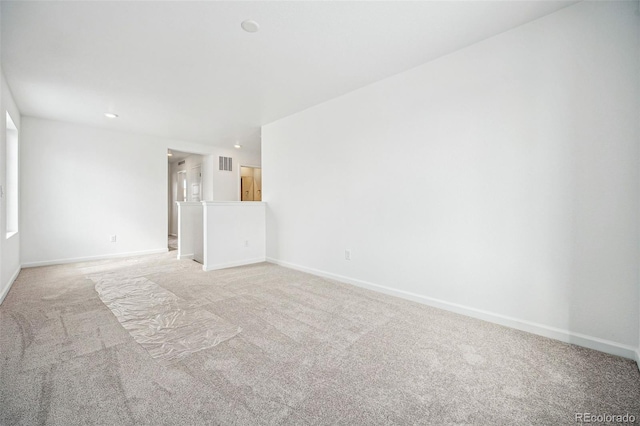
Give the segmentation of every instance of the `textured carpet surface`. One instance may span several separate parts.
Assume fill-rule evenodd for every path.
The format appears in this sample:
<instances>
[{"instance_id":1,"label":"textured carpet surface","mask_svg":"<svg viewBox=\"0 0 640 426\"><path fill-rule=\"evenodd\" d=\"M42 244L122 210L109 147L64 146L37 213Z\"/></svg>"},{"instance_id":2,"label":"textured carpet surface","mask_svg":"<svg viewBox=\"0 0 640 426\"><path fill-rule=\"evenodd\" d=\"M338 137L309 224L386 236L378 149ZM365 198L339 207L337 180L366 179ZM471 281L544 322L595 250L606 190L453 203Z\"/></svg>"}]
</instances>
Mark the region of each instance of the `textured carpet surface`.
<instances>
[{"instance_id":1,"label":"textured carpet surface","mask_svg":"<svg viewBox=\"0 0 640 426\"><path fill-rule=\"evenodd\" d=\"M168 238L168 247L169 251L172 251L177 250L178 246L178 238L175 236L169 235Z\"/></svg>"},{"instance_id":2,"label":"textured carpet surface","mask_svg":"<svg viewBox=\"0 0 640 426\"><path fill-rule=\"evenodd\" d=\"M339 424L348 425L405 424L550 425L575 424L575 413L640 415L640 374L633 361L566 344L265 263L205 273L196 262L174 259L174 252L160 255L27 269L23 270L0 308L0 425L258 425L263 424L304 425ZM98 296L89 277L109 273L143 277L190 303L242 328L242 333L216 346L191 354L173 365L161 366L132 338Z\"/></svg>"}]
</instances>

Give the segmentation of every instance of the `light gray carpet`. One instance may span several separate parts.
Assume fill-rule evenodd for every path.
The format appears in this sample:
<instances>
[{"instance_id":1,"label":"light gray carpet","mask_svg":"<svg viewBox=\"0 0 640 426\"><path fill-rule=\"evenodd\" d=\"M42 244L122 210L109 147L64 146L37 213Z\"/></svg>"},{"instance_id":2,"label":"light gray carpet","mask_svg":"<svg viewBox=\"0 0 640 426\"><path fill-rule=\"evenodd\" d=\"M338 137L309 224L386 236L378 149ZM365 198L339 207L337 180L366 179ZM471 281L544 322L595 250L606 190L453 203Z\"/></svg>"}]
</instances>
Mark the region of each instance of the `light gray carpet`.
<instances>
[{"instance_id":1,"label":"light gray carpet","mask_svg":"<svg viewBox=\"0 0 640 426\"><path fill-rule=\"evenodd\" d=\"M239 327L229 323L205 309L197 302L187 301L144 277L129 277L126 270L119 273L90 274L90 279L96 283L95 288L100 298L136 342L140 345L157 361L163 365L170 365L198 351L211 348L224 341L234 337L241 331Z\"/></svg>"},{"instance_id":2,"label":"light gray carpet","mask_svg":"<svg viewBox=\"0 0 640 426\"><path fill-rule=\"evenodd\" d=\"M205 273L195 262L175 259L172 253L144 257L28 269L23 270L0 308L0 425L179 425L342 424L347 425L406 424L549 425L574 424L575 412L640 415L640 374L633 361L570 345L268 264ZM188 302L242 328L242 333L214 347L192 354L170 366L159 365L127 332L100 299L89 276L114 272L148 279Z\"/></svg>"},{"instance_id":3,"label":"light gray carpet","mask_svg":"<svg viewBox=\"0 0 640 426\"><path fill-rule=\"evenodd\" d=\"M168 238L168 249L169 251L173 251L178 249L178 238L175 236L169 235Z\"/></svg>"}]
</instances>

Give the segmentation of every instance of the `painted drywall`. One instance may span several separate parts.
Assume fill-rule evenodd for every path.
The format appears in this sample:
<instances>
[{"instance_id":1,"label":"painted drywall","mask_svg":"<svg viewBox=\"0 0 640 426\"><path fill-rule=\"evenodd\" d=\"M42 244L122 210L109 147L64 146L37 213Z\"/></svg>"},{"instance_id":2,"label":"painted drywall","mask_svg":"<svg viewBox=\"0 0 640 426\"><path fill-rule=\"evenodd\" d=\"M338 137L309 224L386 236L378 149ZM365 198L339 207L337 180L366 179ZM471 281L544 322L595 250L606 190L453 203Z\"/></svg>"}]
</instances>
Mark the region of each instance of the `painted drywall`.
<instances>
[{"instance_id":1,"label":"painted drywall","mask_svg":"<svg viewBox=\"0 0 640 426\"><path fill-rule=\"evenodd\" d=\"M236 158L229 153L222 153L209 157L213 165L213 188L212 201L238 201L240 197L240 192L239 163ZM219 170L219 156L225 156L233 158L232 167L232 171Z\"/></svg>"},{"instance_id":2,"label":"painted drywall","mask_svg":"<svg viewBox=\"0 0 640 426\"><path fill-rule=\"evenodd\" d=\"M0 185L2 188L2 195L0 201L0 304L4 299L9 290L11 285L17 276L20 270L21 261L20 256L20 238L22 223L18 221L19 232L7 239L6 204L6 198L5 193L6 183L6 112L8 112L18 130L19 146L19 151L22 144L21 115L14 101L10 90L6 82L4 74L0 68L0 122L2 125L0 128ZM19 182L19 198L22 191L20 180Z\"/></svg>"},{"instance_id":3,"label":"painted drywall","mask_svg":"<svg viewBox=\"0 0 640 426\"><path fill-rule=\"evenodd\" d=\"M265 261L266 244L265 239L266 234L265 227L265 204L260 202L204 202L203 220L204 228L204 257L203 270L207 271L261 262Z\"/></svg>"},{"instance_id":4,"label":"painted drywall","mask_svg":"<svg viewBox=\"0 0 640 426\"><path fill-rule=\"evenodd\" d=\"M636 2L583 2L411 70L262 127L264 200L267 204L267 257L273 261L566 340L631 357L639 342L638 194L640 29ZM351 250L351 261L345 260L345 249Z\"/></svg>"},{"instance_id":5,"label":"painted drywall","mask_svg":"<svg viewBox=\"0 0 640 426\"><path fill-rule=\"evenodd\" d=\"M186 158L184 166L178 166L176 162L169 165L169 234L177 234L177 208L172 200L172 193L176 183L175 171L184 167L189 170L197 164L201 164L202 182L202 201L239 201L240 186L239 164L261 164L260 152L253 150L226 149L212 146L197 146L193 144L187 144L181 143L182 150L188 149L200 153ZM232 157L234 166L232 171L220 171L218 165L218 156ZM179 146L175 144L174 149Z\"/></svg>"},{"instance_id":6,"label":"painted drywall","mask_svg":"<svg viewBox=\"0 0 640 426\"><path fill-rule=\"evenodd\" d=\"M249 150L224 149L214 148L212 154L205 157L203 163L206 164L206 172L203 167L203 178L212 183L209 187L204 189L205 201L240 201L240 175L241 165L246 165L261 166L261 156L260 152ZM219 156L223 156L232 158L233 164L233 171L219 170Z\"/></svg>"},{"instance_id":7,"label":"painted drywall","mask_svg":"<svg viewBox=\"0 0 640 426\"><path fill-rule=\"evenodd\" d=\"M23 117L21 170L22 186L22 221L21 252L23 266L31 266L163 251L167 250L168 198L168 181L167 149L195 153L203 156L202 166L204 188L214 188L204 181L206 173L210 178L214 173L204 159L216 154L221 149L185 141L171 140L31 117ZM110 241L111 235L116 235L116 243Z\"/></svg>"},{"instance_id":8,"label":"painted drywall","mask_svg":"<svg viewBox=\"0 0 640 426\"><path fill-rule=\"evenodd\" d=\"M23 187L22 206L22 265L33 265L114 256L129 253L141 253L162 251L167 249L167 183L166 142L154 138L117 132L103 129L29 117L23 117L23 126L21 174ZM115 243L110 241L112 234L117 236Z\"/></svg>"}]
</instances>

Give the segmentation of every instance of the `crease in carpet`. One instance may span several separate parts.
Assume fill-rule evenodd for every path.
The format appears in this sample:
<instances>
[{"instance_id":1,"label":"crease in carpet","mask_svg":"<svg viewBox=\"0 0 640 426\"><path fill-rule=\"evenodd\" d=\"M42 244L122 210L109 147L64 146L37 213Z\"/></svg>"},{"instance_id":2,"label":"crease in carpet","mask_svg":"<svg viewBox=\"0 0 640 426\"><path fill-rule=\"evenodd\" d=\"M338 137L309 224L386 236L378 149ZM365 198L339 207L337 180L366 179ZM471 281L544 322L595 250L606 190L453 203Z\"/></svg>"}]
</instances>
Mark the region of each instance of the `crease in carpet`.
<instances>
[{"instance_id":1,"label":"crease in carpet","mask_svg":"<svg viewBox=\"0 0 640 426\"><path fill-rule=\"evenodd\" d=\"M212 313L193 305L164 288L144 277L130 277L112 273L88 276L95 284L95 289L101 300L111 311L123 327L155 360L164 365L172 364L181 360L190 354L213 347L237 335L242 331L240 327L229 323Z\"/></svg>"}]
</instances>

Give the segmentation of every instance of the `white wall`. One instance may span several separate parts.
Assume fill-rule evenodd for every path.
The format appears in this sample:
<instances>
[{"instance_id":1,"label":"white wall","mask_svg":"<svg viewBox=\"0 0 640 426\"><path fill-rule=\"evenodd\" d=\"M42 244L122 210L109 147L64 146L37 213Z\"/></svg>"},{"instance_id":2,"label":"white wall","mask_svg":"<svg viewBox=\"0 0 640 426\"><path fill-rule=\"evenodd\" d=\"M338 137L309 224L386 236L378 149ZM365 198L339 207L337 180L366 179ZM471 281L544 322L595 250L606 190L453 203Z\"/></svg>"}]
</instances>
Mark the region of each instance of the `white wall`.
<instances>
[{"instance_id":1,"label":"white wall","mask_svg":"<svg viewBox=\"0 0 640 426\"><path fill-rule=\"evenodd\" d=\"M266 245L265 238L266 234L265 227L265 204L260 202L204 202L203 206L204 242L204 256L203 270L208 271L261 262L265 262Z\"/></svg>"},{"instance_id":2,"label":"white wall","mask_svg":"<svg viewBox=\"0 0 640 426\"><path fill-rule=\"evenodd\" d=\"M211 155L205 156L204 161L206 168L203 168L203 178L212 183L209 190L205 188L204 193L206 201L240 201L240 165L246 165L261 166L261 161L260 152L244 150L214 148ZM219 170L218 156L232 157L233 161L233 171L223 171Z\"/></svg>"},{"instance_id":3,"label":"white wall","mask_svg":"<svg viewBox=\"0 0 640 426\"><path fill-rule=\"evenodd\" d=\"M202 180L201 201L238 201L240 196L240 185L239 164L261 164L260 152L247 150L225 149L214 146L197 146L190 143L187 147L200 153L186 158L185 168L180 168L176 163L172 163L169 169L170 177L169 177L170 193L175 185L175 170L189 170L197 164L201 164ZM169 193L169 233L174 235L177 231L177 208ZM218 156L232 157L233 161L233 171L220 171L218 165Z\"/></svg>"},{"instance_id":4,"label":"white wall","mask_svg":"<svg viewBox=\"0 0 640 426\"><path fill-rule=\"evenodd\" d=\"M26 266L162 251L167 250L168 196L167 149L202 154L203 188L214 188L203 181L213 175L205 160L206 156L216 155L221 149L191 142L165 139L24 116L21 142L22 214L22 264ZM117 234L117 242L112 244L108 238ZM242 154L250 157L254 154Z\"/></svg>"},{"instance_id":5,"label":"white wall","mask_svg":"<svg viewBox=\"0 0 640 426\"><path fill-rule=\"evenodd\" d=\"M21 174L23 187L22 206L22 265L43 264L135 253L166 251L167 208L167 143L161 139L30 117L23 117ZM117 243L110 242L110 235L117 235Z\"/></svg>"},{"instance_id":6,"label":"white wall","mask_svg":"<svg viewBox=\"0 0 640 426\"><path fill-rule=\"evenodd\" d=\"M639 326L638 210L639 206L639 17L634 14L636 2L583 2L434 61L263 127L264 200L267 204L267 256L274 261L389 292L539 333L631 357L638 344ZM352 261L344 261L344 249L352 249Z\"/></svg>"},{"instance_id":7,"label":"white wall","mask_svg":"<svg viewBox=\"0 0 640 426\"><path fill-rule=\"evenodd\" d=\"M22 231L22 223L18 221L19 232L8 239L6 237L7 226L6 217L6 196L3 195L0 199L0 304L8 292L11 285L17 276L20 270L20 235ZM0 68L0 123L2 123L0 127L0 184L3 189L3 194L6 192L6 113L8 111L12 119L18 130L19 144L19 150L22 142L21 117L5 79L4 74ZM19 182L19 198L22 191L21 182Z\"/></svg>"}]
</instances>

